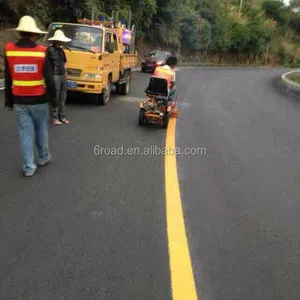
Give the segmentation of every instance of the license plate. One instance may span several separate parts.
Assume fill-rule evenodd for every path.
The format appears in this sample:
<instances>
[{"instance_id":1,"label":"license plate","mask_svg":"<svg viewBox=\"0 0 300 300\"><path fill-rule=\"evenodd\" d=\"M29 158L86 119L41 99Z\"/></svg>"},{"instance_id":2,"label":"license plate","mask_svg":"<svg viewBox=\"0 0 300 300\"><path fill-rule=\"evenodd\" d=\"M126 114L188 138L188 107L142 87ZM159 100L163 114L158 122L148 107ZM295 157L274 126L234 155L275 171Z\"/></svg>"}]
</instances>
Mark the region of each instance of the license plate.
<instances>
[{"instance_id":1,"label":"license plate","mask_svg":"<svg viewBox=\"0 0 300 300\"><path fill-rule=\"evenodd\" d=\"M69 82L68 80L67 85L67 87L70 88L77 88L77 82Z\"/></svg>"}]
</instances>

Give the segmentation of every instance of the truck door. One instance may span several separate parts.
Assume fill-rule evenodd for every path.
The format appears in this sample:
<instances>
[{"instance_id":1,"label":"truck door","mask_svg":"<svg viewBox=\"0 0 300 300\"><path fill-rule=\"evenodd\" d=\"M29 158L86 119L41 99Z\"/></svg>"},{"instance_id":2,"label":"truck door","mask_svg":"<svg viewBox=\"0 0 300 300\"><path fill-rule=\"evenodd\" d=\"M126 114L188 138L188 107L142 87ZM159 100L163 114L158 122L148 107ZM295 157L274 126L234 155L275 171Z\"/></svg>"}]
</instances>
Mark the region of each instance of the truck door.
<instances>
[{"instance_id":1,"label":"truck door","mask_svg":"<svg viewBox=\"0 0 300 300\"><path fill-rule=\"evenodd\" d=\"M112 73L112 80L115 81L114 72L114 65L115 61L114 57L114 53L109 53L107 43L113 41L112 38L112 32L108 31L105 32L104 52L103 58L104 64L104 68L105 72L110 73Z\"/></svg>"}]
</instances>

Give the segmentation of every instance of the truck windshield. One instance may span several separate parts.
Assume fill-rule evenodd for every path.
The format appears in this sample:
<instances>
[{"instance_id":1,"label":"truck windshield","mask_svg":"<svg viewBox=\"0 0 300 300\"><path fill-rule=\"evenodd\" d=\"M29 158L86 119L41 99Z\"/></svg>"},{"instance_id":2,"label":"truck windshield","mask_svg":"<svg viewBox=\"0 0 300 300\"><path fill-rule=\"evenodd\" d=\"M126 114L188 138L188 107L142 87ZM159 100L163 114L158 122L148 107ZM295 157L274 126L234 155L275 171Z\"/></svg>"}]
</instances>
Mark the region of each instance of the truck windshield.
<instances>
[{"instance_id":1,"label":"truck windshield","mask_svg":"<svg viewBox=\"0 0 300 300\"><path fill-rule=\"evenodd\" d=\"M66 37L67 37L73 40L67 43L63 43L62 46L72 50L86 51L90 51L96 53L100 53L102 49L103 29L79 25L63 24L51 24L48 30L48 32L44 39L44 45L49 46L52 42L47 40L54 35L55 31L59 29L63 31Z\"/></svg>"}]
</instances>

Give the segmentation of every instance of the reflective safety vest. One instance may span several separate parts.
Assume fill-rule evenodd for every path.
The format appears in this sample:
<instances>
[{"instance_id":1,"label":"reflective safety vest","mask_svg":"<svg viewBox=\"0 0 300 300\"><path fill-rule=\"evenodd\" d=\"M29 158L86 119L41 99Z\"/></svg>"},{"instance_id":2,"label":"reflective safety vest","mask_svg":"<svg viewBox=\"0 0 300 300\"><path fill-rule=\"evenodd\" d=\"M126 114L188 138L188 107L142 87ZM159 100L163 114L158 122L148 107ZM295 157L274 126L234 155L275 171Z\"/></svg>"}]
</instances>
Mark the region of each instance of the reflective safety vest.
<instances>
[{"instance_id":1,"label":"reflective safety vest","mask_svg":"<svg viewBox=\"0 0 300 300\"><path fill-rule=\"evenodd\" d=\"M174 71L170 69L167 69L162 67L158 67L155 69L154 76L157 77L164 78L168 81L168 85L170 85L172 81L174 75Z\"/></svg>"},{"instance_id":2,"label":"reflective safety vest","mask_svg":"<svg viewBox=\"0 0 300 300\"><path fill-rule=\"evenodd\" d=\"M18 47L13 43L7 43L5 47L5 53L9 68L12 79L12 94L16 96L40 96L45 94L45 83L43 74L44 64L45 64L46 48L38 45L33 48L24 48Z\"/></svg>"}]
</instances>

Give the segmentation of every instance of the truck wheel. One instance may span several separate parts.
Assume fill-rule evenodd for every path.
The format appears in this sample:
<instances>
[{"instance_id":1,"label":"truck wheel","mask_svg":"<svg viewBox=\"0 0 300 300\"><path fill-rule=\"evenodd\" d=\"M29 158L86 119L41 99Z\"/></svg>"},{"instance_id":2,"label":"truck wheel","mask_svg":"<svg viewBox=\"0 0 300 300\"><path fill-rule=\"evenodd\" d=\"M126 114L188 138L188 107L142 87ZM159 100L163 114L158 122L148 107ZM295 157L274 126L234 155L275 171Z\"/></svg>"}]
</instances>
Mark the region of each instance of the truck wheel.
<instances>
[{"instance_id":1,"label":"truck wheel","mask_svg":"<svg viewBox=\"0 0 300 300\"><path fill-rule=\"evenodd\" d=\"M164 117L163 118L163 128L166 129L168 128L169 120L169 114L170 113L166 112Z\"/></svg>"},{"instance_id":2,"label":"truck wheel","mask_svg":"<svg viewBox=\"0 0 300 300\"><path fill-rule=\"evenodd\" d=\"M111 82L109 78L107 81L107 82L106 86L99 98L99 100L98 104L102 106L107 105L108 101L109 102L111 91Z\"/></svg>"},{"instance_id":3,"label":"truck wheel","mask_svg":"<svg viewBox=\"0 0 300 300\"><path fill-rule=\"evenodd\" d=\"M145 111L142 109L141 108L139 112L138 123L141 127L142 126L145 124Z\"/></svg>"},{"instance_id":4,"label":"truck wheel","mask_svg":"<svg viewBox=\"0 0 300 300\"><path fill-rule=\"evenodd\" d=\"M126 82L122 84L119 86L119 90L120 94L125 95L126 95L130 92L131 84L131 73L129 70L127 73Z\"/></svg>"}]
</instances>

